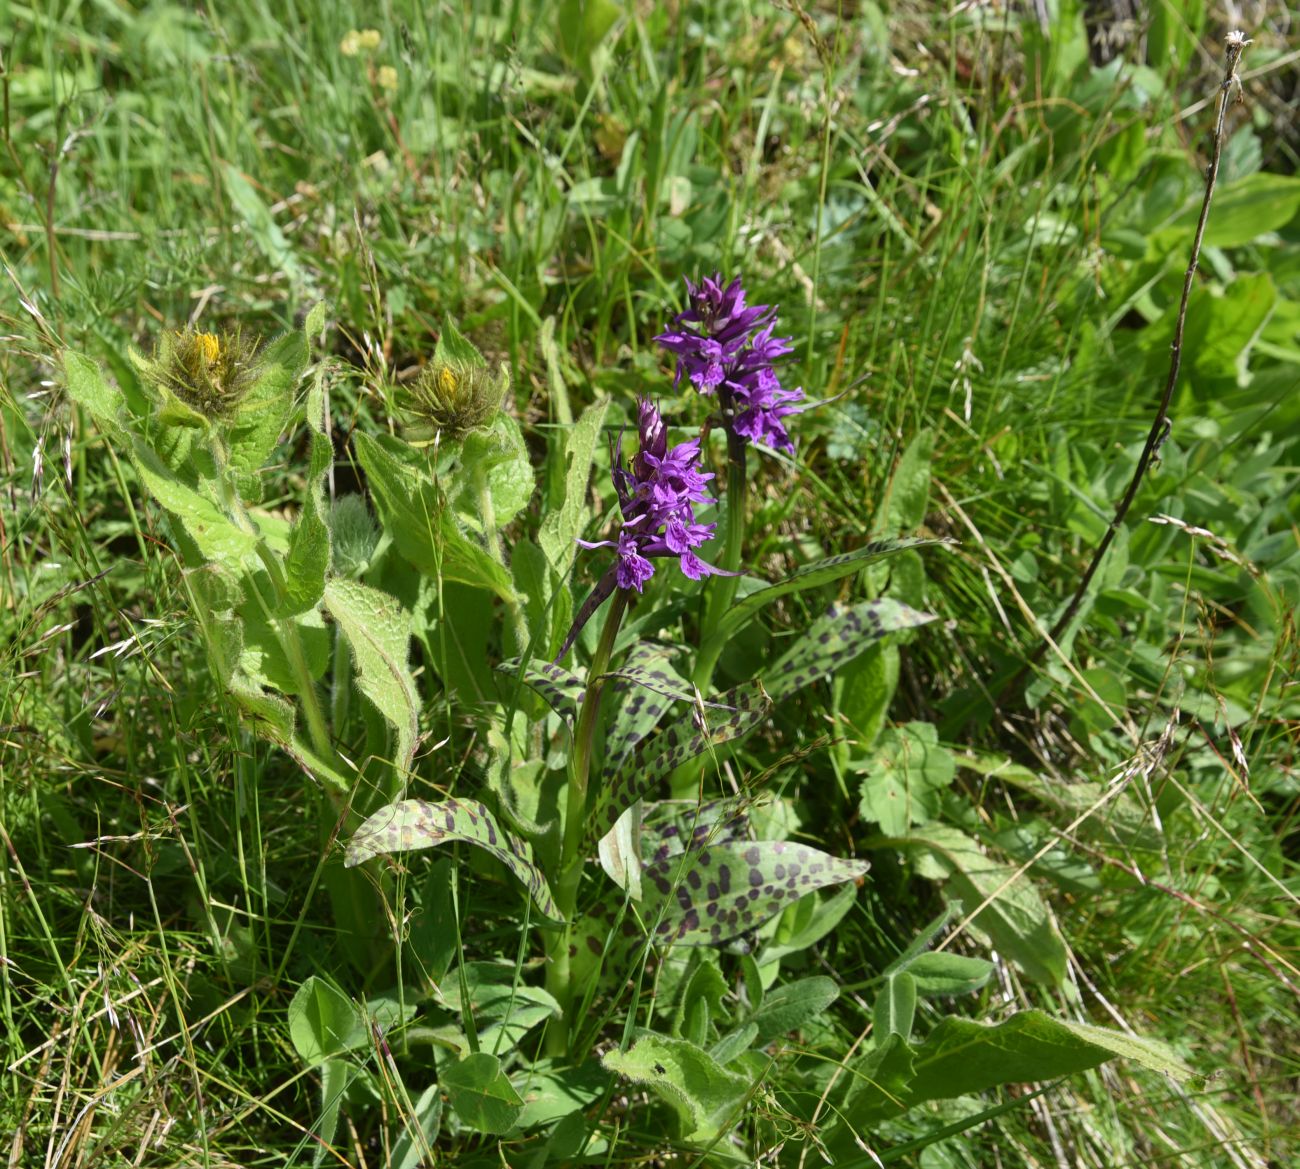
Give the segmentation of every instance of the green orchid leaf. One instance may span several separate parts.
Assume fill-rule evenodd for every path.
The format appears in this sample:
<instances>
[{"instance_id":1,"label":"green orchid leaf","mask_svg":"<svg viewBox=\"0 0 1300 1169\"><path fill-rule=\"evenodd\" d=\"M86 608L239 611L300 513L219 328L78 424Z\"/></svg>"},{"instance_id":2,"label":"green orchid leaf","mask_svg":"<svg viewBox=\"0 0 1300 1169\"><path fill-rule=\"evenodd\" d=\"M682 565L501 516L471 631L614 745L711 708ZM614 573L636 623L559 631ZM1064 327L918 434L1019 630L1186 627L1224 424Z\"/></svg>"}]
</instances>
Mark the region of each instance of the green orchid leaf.
<instances>
[{"instance_id":1,"label":"green orchid leaf","mask_svg":"<svg viewBox=\"0 0 1300 1169\"><path fill-rule=\"evenodd\" d=\"M463 841L481 848L503 863L529 891L538 909L550 919L561 919L545 877L533 861L530 845L501 828L488 808L479 801L450 799L436 803L415 799L408 799L391 804L369 817L356 832L346 850L345 865L351 868L374 856L424 849L450 841Z\"/></svg>"},{"instance_id":2,"label":"green orchid leaf","mask_svg":"<svg viewBox=\"0 0 1300 1169\"><path fill-rule=\"evenodd\" d=\"M945 543L947 541L920 539L894 539L877 541L857 550L828 558L800 568L784 580L753 592L738 600L723 617L709 638L709 644L728 641L763 608L784 596L829 584L859 571L868 565L905 549Z\"/></svg>"},{"instance_id":3,"label":"green orchid leaf","mask_svg":"<svg viewBox=\"0 0 1300 1169\"><path fill-rule=\"evenodd\" d=\"M585 682L570 672L559 666L541 659L532 659L521 667L520 659L515 658L500 663L496 668L503 673L518 678L541 696L561 718L572 725L576 718L579 707L585 694Z\"/></svg>"},{"instance_id":4,"label":"green orchid leaf","mask_svg":"<svg viewBox=\"0 0 1300 1169\"><path fill-rule=\"evenodd\" d=\"M594 841L608 832L627 808L650 792L656 784L683 763L702 754L717 745L743 737L767 718L772 704L758 683L745 683L719 697L720 709L692 710L690 716L668 726L639 745L612 781L604 785L591 817L589 835Z\"/></svg>"},{"instance_id":5,"label":"green orchid leaf","mask_svg":"<svg viewBox=\"0 0 1300 1169\"><path fill-rule=\"evenodd\" d=\"M920 612L891 599L864 602L846 609L835 608L813 625L764 677L764 685L774 702L805 689L820 678L832 675L842 666L856 658L891 632L919 626L935 620L932 615Z\"/></svg>"}]
</instances>

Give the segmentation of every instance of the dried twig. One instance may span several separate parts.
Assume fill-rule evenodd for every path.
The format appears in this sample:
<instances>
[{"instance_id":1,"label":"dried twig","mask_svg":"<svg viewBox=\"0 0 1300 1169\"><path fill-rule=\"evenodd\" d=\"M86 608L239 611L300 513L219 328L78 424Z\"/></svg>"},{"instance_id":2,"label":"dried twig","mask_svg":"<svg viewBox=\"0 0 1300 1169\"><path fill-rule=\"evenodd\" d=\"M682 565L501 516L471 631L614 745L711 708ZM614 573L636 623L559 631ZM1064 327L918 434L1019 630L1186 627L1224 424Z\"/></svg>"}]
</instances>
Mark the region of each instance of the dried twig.
<instances>
[{"instance_id":1,"label":"dried twig","mask_svg":"<svg viewBox=\"0 0 1300 1169\"><path fill-rule=\"evenodd\" d=\"M1234 30L1225 37L1225 71L1218 95L1218 111L1213 135L1211 159L1206 171L1206 186L1184 281L1171 350L1170 363L1162 397L1132 478L1110 522L1070 600L1050 631L1001 693L1017 689L1028 669L1041 659L1049 646L1056 644L1077 613L1091 582L1132 505L1145 475L1170 429L1168 412L1180 370L1185 321L1219 170L1226 113L1235 89L1240 101L1241 87L1238 71L1244 49L1251 42L1242 32Z\"/></svg>"}]
</instances>

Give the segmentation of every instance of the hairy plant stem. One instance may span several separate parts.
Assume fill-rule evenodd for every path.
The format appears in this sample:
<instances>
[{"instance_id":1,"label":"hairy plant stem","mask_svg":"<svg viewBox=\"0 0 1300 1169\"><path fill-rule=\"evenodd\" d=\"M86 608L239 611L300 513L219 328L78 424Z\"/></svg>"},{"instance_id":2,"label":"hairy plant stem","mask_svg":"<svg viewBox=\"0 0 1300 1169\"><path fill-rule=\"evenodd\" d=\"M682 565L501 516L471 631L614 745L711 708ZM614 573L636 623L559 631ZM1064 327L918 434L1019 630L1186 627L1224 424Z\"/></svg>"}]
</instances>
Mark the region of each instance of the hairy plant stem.
<instances>
[{"instance_id":1,"label":"hairy plant stem","mask_svg":"<svg viewBox=\"0 0 1300 1169\"><path fill-rule=\"evenodd\" d=\"M301 704L311 746L321 760L336 770L338 761L324 713L297 625L290 619L267 614L272 620L292 674ZM254 538L257 555L265 568L271 583L275 609L280 609L287 595L287 587L282 566L279 559L270 549L246 510L226 461L224 449L215 451L219 471L218 479L226 509L238 526Z\"/></svg>"},{"instance_id":2,"label":"hairy plant stem","mask_svg":"<svg viewBox=\"0 0 1300 1169\"><path fill-rule=\"evenodd\" d=\"M560 1004L564 1014L549 1026L547 1041L548 1053L555 1057L567 1054L573 990L570 975L570 950L583 864L582 846L585 835L592 750L604 686L603 676L607 671L627 603L627 593L616 588L597 648L588 671L586 688L575 728L571 756L559 875L555 893L557 906L565 922L564 928L553 933L547 976L547 987Z\"/></svg>"},{"instance_id":3,"label":"hairy plant stem","mask_svg":"<svg viewBox=\"0 0 1300 1169\"><path fill-rule=\"evenodd\" d=\"M746 440L728 426L728 458L726 534L719 567L730 573L736 573L740 566L746 529ZM702 644L691 679L703 694L708 692L723 644L710 636L734 601L739 581L738 576L717 576L710 581L701 636ZM723 416L729 420L732 413L731 400L720 400Z\"/></svg>"},{"instance_id":4,"label":"hairy plant stem","mask_svg":"<svg viewBox=\"0 0 1300 1169\"><path fill-rule=\"evenodd\" d=\"M1049 646L1055 646L1078 612L1094 577L1125 520L1146 474L1170 430L1168 414L1180 370L1186 316L1219 171L1226 113L1235 86L1240 94L1239 66L1245 46L1250 43L1241 32L1231 32L1226 39L1225 72L1219 90L1216 123L1213 131L1211 160L1206 170L1206 185L1184 281L1171 348L1170 362L1162 395L1146 440L1127 488L1073 593L1060 616L1023 665L998 693L995 703L1020 686L1029 669L1041 660Z\"/></svg>"}]
</instances>

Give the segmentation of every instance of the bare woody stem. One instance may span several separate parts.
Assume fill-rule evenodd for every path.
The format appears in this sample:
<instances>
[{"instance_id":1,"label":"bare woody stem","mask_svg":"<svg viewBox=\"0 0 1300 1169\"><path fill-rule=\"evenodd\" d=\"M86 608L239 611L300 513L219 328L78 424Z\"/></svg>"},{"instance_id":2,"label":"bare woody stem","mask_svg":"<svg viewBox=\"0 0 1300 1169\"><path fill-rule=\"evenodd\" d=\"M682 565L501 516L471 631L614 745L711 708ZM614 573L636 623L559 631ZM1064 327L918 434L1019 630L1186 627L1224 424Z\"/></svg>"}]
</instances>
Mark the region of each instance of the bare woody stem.
<instances>
[{"instance_id":1,"label":"bare woody stem","mask_svg":"<svg viewBox=\"0 0 1300 1169\"><path fill-rule=\"evenodd\" d=\"M1206 172L1206 186L1192 246L1190 261L1186 270L1171 349L1170 363L1162 396L1134 472L1109 524L1074 592L1058 619L1022 667L1000 692L999 697L1018 687L1028 669L1042 659L1049 646L1055 644L1077 614L1091 582L1125 520L1148 470L1169 430L1168 413L1180 370L1186 316L1219 171L1226 114L1234 88L1240 91L1238 71L1244 49L1250 42L1242 33L1234 31L1226 37L1225 72L1220 87L1216 122L1213 134L1211 159Z\"/></svg>"}]
</instances>

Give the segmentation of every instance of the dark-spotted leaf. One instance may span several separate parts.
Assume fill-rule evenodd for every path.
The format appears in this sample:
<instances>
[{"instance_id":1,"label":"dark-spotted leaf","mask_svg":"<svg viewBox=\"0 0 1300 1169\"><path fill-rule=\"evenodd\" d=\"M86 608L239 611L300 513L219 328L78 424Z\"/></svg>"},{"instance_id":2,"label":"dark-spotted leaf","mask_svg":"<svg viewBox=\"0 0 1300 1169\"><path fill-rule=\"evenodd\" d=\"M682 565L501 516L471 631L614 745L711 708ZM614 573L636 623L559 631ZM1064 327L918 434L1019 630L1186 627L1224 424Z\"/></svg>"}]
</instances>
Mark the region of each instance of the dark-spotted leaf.
<instances>
[{"instance_id":1,"label":"dark-spotted leaf","mask_svg":"<svg viewBox=\"0 0 1300 1169\"><path fill-rule=\"evenodd\" d=\"M503 673L518 678L541 696L555 712L571 724L576 720L578 708L585 694L585 682L564 668L541 659L532 659L521 666L520 660L516 658L500 663L496 668Z\"/></svg>"},{"instance_id":2,"label":"dark-spotted leaf","mask_svg":"<svg viewBox=\"0 0 1300 1169\"><path fill-rule=\"evenodd\" d=\"M477 1052L448 1067L440 1069L440 1083L457 1115L466 1126L476 1131L500 1136L514 1127L525 1104L506 1075L498 1058L486 1052Z\"/></svg>"},{"instance_id":3,"label":"dark-spotted leaf","mask_svg":"<svg viewBox=\"0 0 1300 1169\"><path fill-rule=\"evenodd\" d=\"M628 1051L611 1050L601 1060L605 1067L652 1091L676 1110L684 1139L710 1142L735 1121L752 1086L747 1078L722 1066L706 1051L684 1039L643 1032Z\"/></svg>"},{"instance_id":4,"label":"dark-spotted leaf","mask_svg":"<svg viewBox=\"0 0 1300 1169\"><path fill-rule=\"evenodd\" d=\"M409 769L414 753L418 729L419 696L409 665L411 617L395 598L361 583L336 577L324 589L325 607L337 623L348 643L358 672L358 687L396 731L397 744L395 762L401 770Z\"/></svg>"},{"instance_id":5,"label":"dark-spotted leaf","mask_svg":"<svg viewBox=\"0 0 1300 1169\"><path fill-rule=\"evenodd\" d=\"M758 683L747 683L719 696L720 708L693 709L687 717L666 727L656 735L643 741L613 779L604 785L591 819L588 832L592 839L598 839L611 829L625 810L652 790L657 783L683 763L702 754L714 746L740 738L751 731L767 717L771 706L770 700Z\"/></svg>"},{"instance_id":6,"label":"dark-spotted leaf","mask_svg":"<svg viewBox=\"0 0 1300 1169\"><path fill-rule=\"evenodd\" d=\"M670 699L695 703L718 709L730 710L735 708L727 704L723 695L708 700L701 698L697 690L680 675L670 664L672 650L641 641L625 664L603 676L613 678L645 688Z\"/></svg>"},{"instance_id":7,"label":"dark-spotted leaf","mask_svg":"<svg viewBox=\"0 0 1300 1169\"><path fill-rule=\"evenodd\" d=\"M764 674L764 686L775 701L804 689L820 678L834 674L841 666L857 657L890 632L918 626L934 620L932 615L920 612L891 599L864 602L846 609L834 608L824 617L817 621L777 663Z\"/></svg>"},{"instance_id":8,"label":"dark-spotted leaf","mask_svg":"<svg viewBox=\"0 0 1300 1169\"><path fill-rule=\"evenodd\" d=\"M885 557L905 549L940 543L944 541L916 539L894 539L874 542L854 551L831 557L800 568L784 580L760 589L738 600L723 617L709 639L710 643L729 640L763 608L782 597L835 582Z\"/></svg>"},{"instance_id":9,"label":"dark-spotted leaf","mask_svg":"<svg viewBox=\"0 0 1300 1169\"><path fill-rule=\"evenodd\" d=\"M614 695L621 695L622 699L611 722L605 738L605 757L601 771L605 783L611 781L633 750L651 734L675 699L660 688L646 688L620 678L612 688ZM628 654L624 668L638 670L663 667L663 656L661 648L639 641Z\"/></svg>"},{"instance_id":10,"label":"dark-spotted leaf","mask_svg":"<svg viewBox=\"0 0 1300 1169\"><path fill-rule=\"evenodd\" d=\"M837 858L806 845L788 841L767 841L714 846L644 865L642 878L645 897L642 913L647 923L657 922L656 937L690 945L721 944L754 929L792 903L817 889L862 877L869 867L867 862Z\"/></svg>"},{"instance_id":11,"label":"dark-spotted leaf","mask_svg":"<svg viewBox=\"0 0 1300 1169\"><path fill-rule=\"evenodd\" d=\"M345 866L352 867L374 856L424 849L450 841L461 841L481 847L502 862L528 889L537 907L546 916L559 921L560 917L544 875L533 862L531 849L525 841L503 830L487 807L479 801L451 799L435 803L414 798L393 803L370 816L356 832L346 850Z\"/></svg>"}]
</instances>

